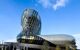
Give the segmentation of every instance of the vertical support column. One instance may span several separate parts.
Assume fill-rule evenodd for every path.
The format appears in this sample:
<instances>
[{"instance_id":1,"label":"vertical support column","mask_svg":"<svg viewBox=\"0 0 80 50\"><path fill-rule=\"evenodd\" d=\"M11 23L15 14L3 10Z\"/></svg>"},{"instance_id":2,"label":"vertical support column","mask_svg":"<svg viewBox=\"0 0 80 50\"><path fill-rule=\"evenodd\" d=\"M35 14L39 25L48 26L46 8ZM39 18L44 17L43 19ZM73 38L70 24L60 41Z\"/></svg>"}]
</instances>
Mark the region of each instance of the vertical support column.
<instances>
[{"instance_id":1,"label":"vertical support column","mask_svg":"<svg viewBox=\"0 0 80 50\"><path fill-rule=\"evenodd\" d=\"M5 49L4 48L4 46L2 44L1 50Z\"/></svg>"},{"instance_id":2,"label":"vertical support column","mask_svg":"<svg viewBox=\"0 0 80 50\"><path fill-rule=\"evenodd\" d=\"M26 48L25 46L25 50L28 50L27 46Z\"/></svg>"},{"instance_id":3,"label":"vertical support column","mask_svg":"<svg viewBox=\"0 0 80 50\"><path fill-rule=\"evenodd\" d=\"M13 50L14 50L14 46L13 45Z\"/></svg>"},{"instance_id":4,"label":"vertical support column","mask_svg":"<svg viewBox=\"0 0 80 50\"><path fill-rule=\"evenodd\" d=\"M25 45L24 48L23 50L25 50Z\"/></svg>"},{"instance_id":5,"label":"vertical support column","mask_svg":"<svg viewBox=\"0 0 80 50\"><path fill-rule=\"evenodd\" d=\"M14 47L14 50L18 49L16 48L18 47Z\"/></svg>"},{"instance_id":6,"label":"vertical support column","mask_svg":"<svg viewBox=\"0 0 80 50\"><path fill-rule=\"evenodd\" d=\"M67 49L65 50L69 50L69 48L67 44L65 48Z\"/></svg>"},{"instance_id":7,"label":"vertical support column","mask_svg":"<svg viewBox=\"0 0 80 50\"><path fill-rule=\"evenodd\" d=\"M56 50L60 50L61 49L59 45L57 45L56 48Z\"/></svg>"},{"instance_id":8,"label":"vertical support column","mask_svg":"<svg viewBox=\"0 0 80 50\"><path fill-rule=\"evenodd\" d=\"M24 47L24 50L28 50L28 47Z\"/></svg>"},{"instance_id":9,"label":"vertical support column","mask_svg":"<svg viewBox=\"0 0 80 50\"><path fill-rule=\"evenodd\" d=\"M76 50L76 48L73 48L73 50Z\"/></svg>"},{"instance_id":10,"label":"vertical support column","mask_svg":"<svg viewBox=\"0 0 80 50\"><path fill-rule=\"evenodd\" d=\"M3 48L6 50L6 46Z\"/></svg>"},{"instance_id":11,"label":"vertical support column","mask_svg":"<svg viewBox=\"0 0 80 50\"><path fill-rule=\"evenodd\" d=\"M26 50L28 50L28 47L26 45Z\"/></svg>"}]
</instances>

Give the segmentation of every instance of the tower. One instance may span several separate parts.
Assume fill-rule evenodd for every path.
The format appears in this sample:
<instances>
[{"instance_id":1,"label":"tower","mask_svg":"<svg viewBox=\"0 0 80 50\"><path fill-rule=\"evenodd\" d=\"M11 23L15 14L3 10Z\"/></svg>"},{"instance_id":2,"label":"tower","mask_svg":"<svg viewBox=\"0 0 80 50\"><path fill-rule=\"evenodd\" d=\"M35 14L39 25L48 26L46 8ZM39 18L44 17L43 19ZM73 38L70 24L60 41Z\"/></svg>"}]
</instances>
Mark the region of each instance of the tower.
<instances>
[{"instance_id":1,"label":"tower","mask_svg":"<svg viewBox=\"0 0 80 50\"><path fill-rule=\"evenodd\" d=\"M37 38L33 36L40 35L41 27L41 20L39 15L38 12L32 9L27 9L25 10L24 10L21 20L22 31L17 37L17 41L20 42L24 42L24 41L28 42L25 40L30 39L35 39Z\"/></svg>"}]
</instances>

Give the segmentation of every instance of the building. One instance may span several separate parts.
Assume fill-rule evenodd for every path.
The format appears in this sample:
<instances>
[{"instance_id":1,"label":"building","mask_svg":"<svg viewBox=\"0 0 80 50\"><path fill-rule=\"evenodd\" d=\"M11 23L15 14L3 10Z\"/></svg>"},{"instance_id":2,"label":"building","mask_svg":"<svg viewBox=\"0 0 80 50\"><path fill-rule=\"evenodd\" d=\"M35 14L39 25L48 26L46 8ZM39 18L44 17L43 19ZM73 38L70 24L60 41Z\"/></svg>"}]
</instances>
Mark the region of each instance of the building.
<instances>
[{"instance_id":1,"label":"building","mask_svg":"<svg viewBox=\"0 0 80 50\"><path fill-rule=\"evenodd\" d=\"M50 42L51 42L57 46L55 47L57 47L62 50L75 50L76 48L76 44L75 46L76 42L75 44L75 38L73 36L62 34L59 34L55 35L41 35L39 36L49 41Z\"/></svg>"},{"instance_id":2,"label":"building","mask_svg":"<svg viewBox=\"0 0 80 50\"><path fill-rule=\"evenodd\" d=\"M69 35L40 35L41 29L41 20L39 15L38 12L32 9L26 9L23 13L21 20L21 22L22 30L17 37L17 42L5 42L1 44L0 45L0 50L75 50L76 48L75 41L74 37L73 37Z\"/></svg>"}]
</instances>

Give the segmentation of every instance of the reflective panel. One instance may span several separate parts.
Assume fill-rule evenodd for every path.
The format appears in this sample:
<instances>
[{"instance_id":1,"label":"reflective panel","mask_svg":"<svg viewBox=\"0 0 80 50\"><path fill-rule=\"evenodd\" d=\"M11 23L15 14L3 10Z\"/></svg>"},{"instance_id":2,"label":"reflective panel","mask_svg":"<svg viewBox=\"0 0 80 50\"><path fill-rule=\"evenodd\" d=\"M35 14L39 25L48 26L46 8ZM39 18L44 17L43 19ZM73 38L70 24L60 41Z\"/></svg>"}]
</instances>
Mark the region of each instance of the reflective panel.
<instances>
[{"instance_id":1,"label":"reflective panel","mask_svg":"<svg viewBox=\"0 0 80 50\"><path fill-rule=\"evenodd\" d=\"M39 35L40 35L41 29L41 20L39 15L38 12L32 9L26 9L23 13L21 20L22 31L21 32L17 37L17 41L19 38L26 39L38 39L36 38L38 37L34 38L34 36Z\"/></svg>"},{"instance_id":2,"label":"reflective panel","mask_svg":"<svg viewBox=\"0 0 80 50\"><path fill-rule=\"evenodd\" d=\"M38 12L32 9L26 9L23 13L23 14L22 18L21 23L23 30L23 31L27 32L28 35L33 34L40 35L41 25L41 20L39 14L38 16Z\"/></svg>"}]
</instances>

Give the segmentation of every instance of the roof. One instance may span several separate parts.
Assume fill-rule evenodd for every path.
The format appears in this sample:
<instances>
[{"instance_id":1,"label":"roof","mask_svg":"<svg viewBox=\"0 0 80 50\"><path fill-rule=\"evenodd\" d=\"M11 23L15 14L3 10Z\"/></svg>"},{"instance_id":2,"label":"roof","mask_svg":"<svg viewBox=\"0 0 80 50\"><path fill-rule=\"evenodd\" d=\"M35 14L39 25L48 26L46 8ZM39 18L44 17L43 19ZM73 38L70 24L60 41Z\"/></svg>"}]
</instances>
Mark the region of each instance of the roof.
<instances>
[{"instance_id":1,"label":"roof","mask_svg":"<svg viewBox=\"0 0 80 50\"><path fill-rule=\"evenodd\" d=\"M62 34L58 34L56 35L38 35L41 37L44 39L45 39L55 44L60 44L63 45L61 44L71 43L75 42L75 38L73 36L69 35Z\"/></svg>"}]
</instances>

